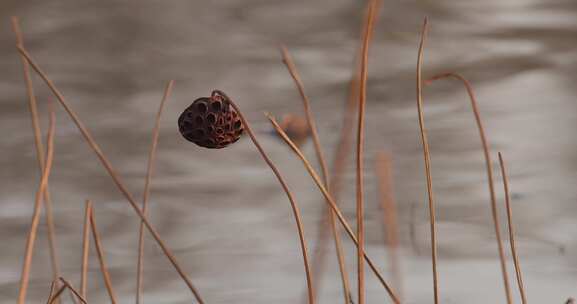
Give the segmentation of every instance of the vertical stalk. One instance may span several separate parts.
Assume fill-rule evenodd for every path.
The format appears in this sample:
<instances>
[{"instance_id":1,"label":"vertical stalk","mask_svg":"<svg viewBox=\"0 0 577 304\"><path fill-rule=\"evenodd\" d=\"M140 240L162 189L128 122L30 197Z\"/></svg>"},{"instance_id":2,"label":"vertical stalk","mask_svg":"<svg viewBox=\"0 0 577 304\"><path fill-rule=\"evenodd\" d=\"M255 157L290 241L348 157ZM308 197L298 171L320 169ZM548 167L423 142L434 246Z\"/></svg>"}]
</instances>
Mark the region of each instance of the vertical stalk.
<instances>
[{"instance_id":1,"label":"vertical stalk","mask_svg":"<svg viewBox=\"0 0 577 304\"><path fill-rule=\"evenodd\" d=\"M420 131L422 142L424 157L426 178L427 180L427 187L430 223L431 245L431 252L433 276L434 302L436 304L439 302L438 287L437 260L436 228L435 221L435 208L431 170L429 146L425 128L423 110L422 85L422 77L421 72L425 39L427 34L427 18L425 18L422 28L418 54L417 69L417 102L419 122Z\"/></svg>"}]
</instances>

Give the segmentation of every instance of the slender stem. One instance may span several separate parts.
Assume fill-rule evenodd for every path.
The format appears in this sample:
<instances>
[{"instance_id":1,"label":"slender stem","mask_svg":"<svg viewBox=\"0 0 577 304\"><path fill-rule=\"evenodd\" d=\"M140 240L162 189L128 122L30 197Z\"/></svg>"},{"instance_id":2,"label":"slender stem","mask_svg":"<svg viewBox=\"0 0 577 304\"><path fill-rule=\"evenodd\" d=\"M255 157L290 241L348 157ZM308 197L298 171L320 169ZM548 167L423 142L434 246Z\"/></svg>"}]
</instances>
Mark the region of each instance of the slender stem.
<instances>
[{"instance_id":1,"label":"slender stem","mask_svg":"<svg viewBox=\"0 0 577 304\"><path fill-rule=\"evenodd\" d=\"M166 101L170 95L174 84L174 80L170 80L167 84L157 113L153 130L152 143L150 148L143 196L142 207L142 211L144 215L147 215L148 207L148 201L150 193L150 183L154 169L154 165L156 157L156 153L160 127L160 120L164 107ZM143 221L141 221L139 229L138 249L137 270L136 302L138 304L142 302L142 282L144 254L144 232L145 226Z\"/></svg>"},{"instance_id":2,"label":"slender stem","mask_svg":"<svg viewBox=\"0 0 577 304\"><path fill-rule=\"evenodd\" d=\"M330 190L329 179L329 175L324 155L320 141L316 125L316 122L312 113L309 100L305 93L303 83L298 73L295 65L288 51L285 46L281 46L281 50L283 62L286 66L296 85L303 102L306 118L310 128L317 158L321 169L325 186ZM350 290L348 278L348 274L345 263L340 234L338 233L338 229L333 211L328 209L330 223L332 232L335 242L336 251L344 294L344 303L349 304L350 294ZM321 274L316 274L318 279Z\"/></svg>"},{"instance_id":3,"label":"slender stem","mask_svg":"<svg viewBox=\"0 0 577 304\"><path fill-rule=\"evenodd\" d=\"M30 68L28 63L24 57L20 56L21 58L28 99L28 103L31 119L39 171L42 173L45 161L44 156L44 147L42 140L41 130L38 115L37 103L30 72ZM52 202L48 185L47 184L44 193L43 192L44 197L45 215L47 227L49 249L51 261L53 280L56 285L56 289L60 285L58 280L57 280L60 275L60 270L56 248L56 243L54 223L52 208ZM16 37L16 41L17 45L24 45L22 31L21 33L19 18L17 17L11 17L13 31Z\"/></svg>"},{"instance_id":4,"label":"slender stem","mask_svg":"<svg viewBox=\"0 0 577 304\"><path fill-rule=\"evenodd\" d=\"M26 302L26 297L33 253L40 217L40 212L42 205L42 199L48 180L52 166L54 150L55 115L53 107L50 105L50 122L47 140L46 162L38 188L35 197L34 209L26 244L24 256L23 267L20 283L17 304L23 304Z\"/></svg>"},{"instance_id":5,"label":"slender stem","mask_svg":"<svg viewBox=\"0 0 577 304\"><path fill-rule=\"evenodd\" d=\"M90 215L90 224L96 250L99 262L100 268L103 278L111 303L114 304L118 303L112 285L113 287L110 277L103 250L103 245L101 244L101 240L97 229L95 215L93 210L91 210Z\"/></svg>"},{"instance_id":6,"label":"slender stem","mask_svg":"<svg viewBox=\"0 0 577 304\"><path fill-rule=\"evenodd\" d=\"M326 201L335 213L341 224L353 242L358 246L358 241L353 231L348 223L331 195L323 184L320 178L310 163L301 151L280 127L274 118L267 113L268 118L277 132L282 138L302 161L309 174L313 179L325 198ZM381 275L372 261L364 251L364 258L367 263L373 272L390 296L394 303L399 304L400 300L399 299Z\"/></svg>"},{"instance_id":7,"label":"slender stem","mask_svg":"<svg viewBox=\"0 0 577 304\"><path fill-rule=\"evenodd\" d=\"M422 142L424 156L427 186L430 222L431 246L432 265L433 275L434 303L438 304L439 300L438 289L437 258L436 230L435 221L435 208L431 170L429 146L424 123L422 92L422 80L421 71L423 56L424 45L427 33L427 19L425 18L422 28L421 37L418 54L417 71L417 101L420 131Z\"/></svg>"},{"instance_id":8,"label":"slender stem","mask_svg":"<svg viewBox=\"0 0 577 304\"><path fill-rule=\"evenodd\" d=\"M83 232L82 252L82 256L80 288L80 293L84 299L86 297L87 283L87 274L89 253L90 235L90 220L92 209L92 204L90 200L86 200L85 207L85 212Z\"/></svg>"},{"instance_id":9,"label":"slender stem","mask_svg":"<svg viewBox=\"0 0 577 304\"><path fill-rule=\"evenodd\" d=\"M303 259L307 283L309 304L314 304L315 300L314 291L312 283L312 277L308 257L308 252L304 234L304 228L302 223L301 216L298 206L294 198L280 173L274 164L266 154L256 138L248 122L236 104L231 99L227 97L230 102L230 104L238 114L250 138L264 160L273 172L288 197L295 219L297 226ZM225 97L224 93L220 92Z\"/></svg>"},{"instance_id":10,"label":"slender stem","mask_svg":"<svg viewBox=\"0 0 577 304\"><path fill-rule=\"evenodd\" d=\"M402 296L402 290L400 266L398 252L399 243L398 232L397 209L393 194L392 177L392 169L390 157L384 152L378 153L376 158L375 169L378 182L379 198L383 212L383 225L385 238L385 242L390 249L389 260L389 264L393 274L395 286L398 291L400 296Z\"/></svg>"},{"instance_id":11,"label":"slender stem","mask_svg":"<svg viewBox=\"0 0 577 304\"><path fill-rule=\"evenodd\" d=\"M59 300L60 295L64 292L64 290L68 288L66 285L62 285L53 295L50 295L49 300L48 298L47 304L49 304L53 303L58 300Z\"/></svg>"},{"instance_id":12,"label":"slender stem","mask_svg":"<svg viewBox=\"0 0 577 304\"><path fill-rule=\"evenodd\" d=\"M455 73L444 73L435 76L427 80L425 83L430 83L436 80L446 78L453 78L461 81L464 85L470 98L472 108L478 129L479 134L483 149L487 174L489 191L490 195L490 200L492 215L497 242L501 268L506 297L508 304L512 303L511 289L510 287L505 259L504 247L502 242L499 222L497 208L492 165L491 157L489 151L489 145L485 135L484 129L474 92L470 83L462 75Z\"/></svg>"},{"instance_id":13,"label":"slender stem","mask_svg":"<svg viewBox=\"0 0 577 304\"><path fill-rule=\"evenodd\" d=\"M315 120L310 106L310 102L304 90L304 86L302 81L298 73L295 65L288 51L285 46L281 46L281 50L283 62L286 66L297 87L302 100L305 113L307 121L310 127L316 155L321 168L321 171L326 185L329 177L326 162L320 141Z\"/></svg>"},{"instance_id":14,"label":"slender stem","mask_svg":"<svg viewBox=\"0 0 577 304\"><path fill-rule=\"evenodd\" d=\"M78 292L71 284L71 283L66 280L65 279L61 277L60 279L65 286L75 294L82 303L87 304L87 302Z\"/></svg>"},{"instance_id":15,"label":"slender stem","mask_svg":"<svg viewBox=\"0 0 577 304\"><path fill-rule=\"evenodd\" d=\"M116 186L125 197L139 217L144 221L145 225L164 253L185 283L196 299L200 304L204 303L200 295L184 271L179 265L176 259L170 250L166 245L152 225L151 225L142 211L138 206L134 197L121 180L113 167L93 138L87 129L77 116L68 105L64 97L47 76L34 61L28 53L22 46L17 46L19 51L26 59L51 90L70 117L79 129L85 140L95 153L111 177Z\"/></svg>"},{"instance_id":16,"label":"slender stem","mask_svg":"<svg viewBox=\"0 0 577 304\"><path fill-rule=\"evenodd\" d=\"M352 133L358 98L360 75L360 46L355 56L353 72L350 79L349 83L347 100L345 104L339 138L334 154L333 160L331 165L332 171L330 175L331 179L328 188L336 203L338 203L340 194L342 188L343 172L345 171L349 154L351 150L352 140ZM331 212L327 212L331 209L328 204L323 207L328 211L322 213L323 217L318 226L316 237L319 250L317 250L313 258L313 273L315 273L315 286L321 286L320 282L322 278L321 271L322 273L326 259L327 233L324 223L330 222L332 235L339 233L337 223L329 218L335 215ZM342 247L340 238L335 238L335 246L338 252ZM351 290L345 286L350 286L348 277L344 277L343 290ZM360 36L364 33L367 26L367 18L363 18L364 22ZM379 12L382 2L381 0L375 0L376 4L376 11ZM340 257L336 256L341 260L338 266L345 265L344 256ZM349 291L349 293L347 303L354 303ZM339 269L343 274L343 268ZM364 37L361 37L361 44ZM368 5L366 14L368 14Z\"/></svg>"},{"instance_id":17,"label":"slender stem","mask_svg":"<svg viewBox=\"0 0 577 304\"><path fill-rule=\"evenodd\" d=\"M347 163L347 157L351 149L353 120L356 108L358 87L359 69L355 69L354 74L351 78L349 88L349 95L345 107L342 125L338 143L334 154L328 189L337 203L339 201L339 197L342 187L343 172L345 171ZM346 265L344 257L338 255L342 247L342 242L340 236L338 229L337 222L334 220L335 216L328 204L322 206L327 210L321 214L324 215L319 224L316 234L317 246L319 248L313 258L313 273L315 273L315 286L321 287L322 271L326 257L327 235L324 223L329 222L331 226L331 230L335 241L335 246L341 274L347 271L343 267ZM353 303L350 291L349 276L340 276L343 280L343 293L347 304Z\"/></svg>"},{"instance_id":18,"label":"slender stem","mask_svg":"<svg viewBox=\"0 0 577 304\"><path fill-rule=\"evenodd\" d=\"M364 169L364 130L367 77L368 71L368 55L370 38L374 23L376 7L375 1L369 1L369 12L367 18L367 26L363 35L363 42L361 50L361 72L358 108L357 143L356 148L356 196L357 206L356 210L357 220L357 236L358 240L357 253L358 295L358 304L365 304L364 255L365 232L364 223L364 179L363 175Z\"/></svg>"},{"instance_id":19,"label":"slender stem","mask_svg":"<svg viewBox=\"0 0 577 304\"><path fill-rule=\"evenodd\" d=\"M52 298L55 290L55 286L57 282L57 280L53 280L51 283L50 288L48 300L49 303Z\"/></svg>"},{"instance_id":20,"label":"slender stem","mask_svg":"<svg viewBox=\"0 0 577 304\"><path fill-rule=\"evenodd\" d=\"M526 294L525 292L520 265L515 243L514 230L513 224L512 211L510 201L510 196L508 176L506 169L505 163L502 156L501 152L498 152L499 161L503 182L507 212L508 228L509 231L510 245L515 267L518 286L523 304L527 304Z\"/></svg>"},{"instance_id":21,"label":"slender stem","mask_svg":"<svg viewBox=\"0 0 577 304\"><path fill-rule=\"evenodd\" d=\"M77 296L65 285L60 286L56 292L54 292L55 286L56 285L62 285L58 283L61 282L60 279L55 279L57 280L53 280L51 289L47 302L47 304L56 303L60 301L60 297L63 292L68 289L70 293L71 298L73 302L73 303L77 303L76 300Z\"/></svg>"}]
</instances>

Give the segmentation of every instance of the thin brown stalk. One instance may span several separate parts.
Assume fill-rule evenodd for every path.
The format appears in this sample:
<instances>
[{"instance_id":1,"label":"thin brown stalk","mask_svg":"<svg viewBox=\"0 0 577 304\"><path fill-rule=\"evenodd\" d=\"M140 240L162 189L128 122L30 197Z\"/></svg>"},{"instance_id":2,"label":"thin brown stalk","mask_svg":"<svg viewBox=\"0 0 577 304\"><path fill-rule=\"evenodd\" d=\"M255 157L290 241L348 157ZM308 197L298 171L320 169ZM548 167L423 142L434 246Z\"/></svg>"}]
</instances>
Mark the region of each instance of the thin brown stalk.
<instances>
[{"instance_id":1,"label":"thin brown stalk","mask_svg":"<svg viewBox=\"0 0 577 304\"><path fill-rule=\"evenodd\" d=\"M496 236L504 286L506 295L507 303L512 304L512 298L505 259L505 255L501 235L497 209L496 198L494 187L494 183L491 157L489 151L489 145L486 138L475 95L471 85L464 77L456 73L443 73L430 78L426 83L430 83L436 80L446 78L453 78L461 81L464 85L470 98L472 108L478 129L479 134L483 149L487 174L492 216Z\"/></svg>"},{"instance_id":2,"label":"thin brown stalk","mask_svg":"<svg viewBox=\"0 0 577 304\"><path fill-rule=\"evenodd\" d=\"M34 209L26 244L23 263L23 268L20 283L17 304L24 304L26 300L27 288L28 288L31 265L35 242L37 234L37 230L40 218L40 211L43 203L42 199L48 180L52 166L54 150L55 115L53 107L50 105L50 120L47 141L46 163L42 175L35 197Z\"/></svg>"},{"instance_id":3,"label":"thin brown stalk","mask_svg":"<svg viewBox=\"0 0 577 304\"><path fill-rule=\"evenodd\" d=\"M55 290L55 286L57 282L57 280L54 280L51 282L49 295L48 300L49 302L52 298Z\"/></svg>"},{"instance_id":4,"label":"thin brown stalk","mask_svg":"<svg viewBox=\"0 0 577 304\"><path fill-rule=\"evenodd\" d=\"M259 143L246 119L236 104L228 97L226 99L230 101L230 104L238 114L250 138L264 160L273 172L288 197L296 222L299 236L300 245L302 253L307 283L309 304L315 303L314 289L312 283L312 276L309 263L307 247L304 234L304 229L299 208L293 196L277 168L267 155ZM225 94L219 91L221 95L226 96Z\"/></svg>"},{"instance_id":5,"label":"thin brown stalk","mask_svg":"<svg viewBox=\"0 0 577 304\"><path fill-rule=\"evenodd\" d=\"M506 171L505 163L502 156L501 152L498 152L499 161L500 165L503 182L507 212L507 216L509 232L510 244L512 254L515 268L517 281L522 301L523 304L527 304L526 294L525 292L519 260L516 249L514 233L513 221L512 216L512 211L510 203L510 193L509 188L508 175Z\"/></svg>"},{"instance_id":6,"label":"thin brown stalk","mask_svg":"<svg viewBox=\"0 0 577 304\"><path fill-rule=\"evenodd\" d=\"M82 254L81 263L82 261L81 268L80 293L84 299L86 297L87 284L88 262L89 255L90 233L90 220L92 209L92 204L90 200L86 200L85 207L85 213L83 231Z\"/></svg>"},{"instance_id":7,"label":"thin brown stalk","mask_svg":"<svg viewBox=\"0 0 577 304\"><path fill-rule=\"evenodd\" d=\"M353 102L348 101L346 106L340 138L334 155L334 159L332 163L332 171L330 175L329 189L335 200L338 204L342 185L342 179L343 173L346 167L347 152L350 150L351 142L352 119L354 115L356 101L353 97ZM325 223L329 222L335 243L335 247L337 251L337 257L339 260L339 270L342 275L344 269L340 265L346 266L345 256L338 257L339 248L343 247L339 229L337 222L332 220L331 216L334 220L334 215L331 209L328 205L323 205L325 210L322 212L323 216L319 223L316 233L317 245L318 249L313 256L312 263L315 282L314 286L321 286L322 273L326 259L326 250L328 238L327 231ZM349 276L341 276L343 285L343 293L348 300L347 304L352 303L350 291ZM349 290L348 294L344 290ZM354 87L353 90L358 90Z\"/></svg>"},{"instance_id":8,"label":"thin brown stalk","mask_svg":"<svg viewBox=\"0 0 577 304\"><path fill-rule=\"evenodd\" d=\"M395 286L400 296L402 296L400 264L398 253L399 242L398 233L397 209L393 194L392 175L392 169L390 157L384 152L378 153L376 158L375 169L378 182L379 198L383 212L383 225L385 238L385 242L390 249L389 260L390 269L392 270Z\"/></svg>"},{"instance_id":9,"label":"thin brown stalk","mask_svg":"<svg viewBox=\"0 0 577 304\"><path fill-rule=\"evenodd\" d=\"M328 178L328 172L324 155L321 145L317 129L315 120L310 106L310 102L304 90L304 86L302 81L298 73L295 65L288 51L285 46L281 46L281 51L283 62L286 66L297 87L302 100L305 113L307 121L310 127L316 155L321 168L321 170L325 184L327 184Z\"/></svg>"},{"instance_id":10,"label":"thin brown stalk","mask_svg":"<svg viewBox=\"0 0 577 304\"><path fill-rule=\"evenodd\" d=\"M142 221L144 221L145 225L165 254L171 263L199 303L202 304L204 303L200 295L184 271L179 265L176 259L152 225L151 225L142 211L138 206L134 197L125 186L107 158L94 140L92 136L76 114L69 106L64 97L44 72L40 68L22 46L18 46L19 52L23 55L33 68L44 81L56 97L65 110L81 132L86 142L93 150L111 177L116 186L125 197Z\"/></svg>"},{"instance_id":11,"label":"thin brown stalk","mask_svg":"<svg viewBox=\"0 0 577 304\"><path fill-rule=\"evenodd\" d=\"M358 241L353 231L341 212L339 207L335 203L334 199L323 184L320 178L310 163L301 151L280 127L274 118L270 114L266 114L276 131L302 161L309 174L313 179L325 198L327 202L337 217L350 238L354 242L357 247L358 245ZM364 259L380 282L386 290L395 304L401 303L399 299L378 271L375 265L365 251L364 254Z\"/></svg>"},{"instance_id":12,"label":"thin brown stalk","mask_svg":"<svg viewBox=\"0 0 577 304\"><path fill-rule=\"evenodd\" d=\"M328 187L336 202L339 202L342 185L342 179L343 173L346 168L346 160L351 147L352 138L352 127L356 106L358 86L358 69L356 69L350 81L349 90L349 95L345 107L342 125L338 143L334 155L332 165L332 170ZM328 235L325 223L329 223L331 227L331 231L335 242L335 247L339 261L339 268L341 275L345 269L340 267L346 265L344 256L339 256L339 248L342 248L342 242L340 236L340 231L334 218L334 214L329 206L326 203L323 207L322 218L319 222L316 233L317 245L318 249L316 250L312 260L313 270L315 274L315 286L322 286L321 281L323 277L322 273L327 260L326 256L328 241ZM345 298L345 303L349 304L353 302L350 292L349 276L342 276L343 293Z\"/></svg>"},{"instance_id":13,"label":"thin brown stalk","mask_svg":"<svg viewBox=\"0 0 577 304\"><path fill-rule=\"evenodd\" d=\"M153 130L152 143L150 148L143 196L142 209L144 215L147 215L148 207L148 201L150 193L150 184L153 173L160 127L160 120L164 107L166 101L170 95L175 81L171 80L167 84L157 113ZM139 229L138 249L137 270L136 302L138 304L142 302L142 283L144 252L144 222L141 221Z\"/></svg>"},{"instance_id":14,"label":"thin brown stalk","mask_svg":"<svg viewBox=\"0 0 577 304\"><path fill-rule=\"evenodd\" d=\"M374 23L376 7L375 1L369 1L369 10L366 30L363 35L364 36L361 52L361 72L358 108L357 143L356 148L356 196L357 206L356 210L357 220L357 236L358 240L357 253L358 295L358 304L365 304L365 286L364 249L365 243L364 212L364 179L363 175L364 169L364 140L366 88L368 69L368 55L370 38Z\"/></svg>"},{"instance_id":15,"label":"thin brown stalk","mask_svg":"<svg viewBox=\"0 0 577 304\"><path fill-rule=\"evenodd\" d=\"M429 146L424 123L422 92L422 76L421 72L423 56L424 45L427 33L427 18L425 18L422 28L418 54L417 69L417 101L420 131L422 142L424 157L427 185L430 222L431 244L432 267L433 273L434 303L438 304L439 300L438 289L437 258L436 228L435 221L435 208L431 170Z\"/></svg>"},{"instance_id":16,"label":"thin brown stalk","mask_svg":"<svg viewBox=\"0 0 577 304\"><path fill-rule=\"evenodd\" d=\"M111 303L114 304L118 303L115 294L106 263L102 245L101 241L96 224L95 214L93 210L91 210L90 215L90 224L96 250L102 275Z\"/></svg>"},{"instance_id":17,"label":"thin brown stalk","mask_svg":"<svg viewBox=\"0 0 577 304\"><path fill-rule=\"evenodd\" d=\"M340 194L342 187L343 174L346 168L348 155L351 150L353 125L356 112L356 106L358 101L358 97L360 77L360 67L361 61L359 60L361 47L360 46L355 56L353 72L350 79L349 84L347 101L343 113L342 125L338 141L331 166L332 170L330 177L331 177L328 189L336 202L338 203L340 199ZM323 212L323 218L319 223L316 235L318 249L313 257L313 273L315 273L315 286L321 286L320 281L322 277L321 273L326 262L327 231L325 223L329 222L331 226L331 232L334 234L339 232L336 221L330 221L331 212ZM368 18L363 18L364 22L362 27L361 36L366 30ZM377 15L383 1L375 0ZM343 247L336 244L341 238L335 238L335 247ZM332 209L327 205L323 205L327 211ZM347 286L349 286L348 277L345 277ZM353 302L349 293L349 303ZM368 9L370 6L368 4L366 14L369 14ZM362 36L359 44L362 44L363 37Z\"/></svg>"},{"instance_id":18,"label":"thin brown stalk","mask_svg":"<svg viewBox=\"0 0 577 304\"><path fill-rule=\"evenodd\" d=\"M82 303L87 304L87 302L84 297L82 297L76 289L72 286L70 282L61 277L60 280L66 287L74 293Z\"/></svg>"},{"instance_id":19,"label":"thin brown stalk","mask_svg":"<svg viewBox=\"0 0 577 304\"><path fill-rule=\"evenodd\" d=\"M63 292L68 289L70 293L71 299L73 303L77 303L76 299L76 295L65 285L60 286L58 290L54 293L54 287L55 285L59 285L60 279L55 279L57 280L53 280L51 290L46 304L57 303L60 301L60 297Z\"/></svg>"},{"instance_id":20,"label":"thin brown stalk","mask_svg":"<svg viewBox=\"0 0 577 304\"><path fill-rule=\"evenodd\" d=\"M53 295L51 294L48 299L47 304L49 304L53 303L58 300L59 300L60 295L68 288L66 285L64 285L60 287Z\"/></svg>"},{"instance_id":21,"label":"thin brown stalk","mask_svg":"<svg viewBox=\"0 0 577 304\"><path fill-rule=\"evenodd\" d=\"M28 99L28 103L31 119L37 158L40 173L42 173L45 164L44 153L44 146L42 142L42 138L38 114L37 103L32 81L30 74L30 68L28 63L25 58L21 56L24 77ZM45 215L47 227L49 249L53 276L53 280L57 287L60 285L58 280L57 280L60 275L60 270L56 248L56 240L54 230L54 222L52 208L52 203L48 183L43 194L44 198ZM17 45L24 45L23 38L18 17L12 17L11 19L13 31L16 37L16 41Z\"/></svg>"},{"instance_id":22,"label":"thin brown stalk","mask_svg":"<svg viewBox=\"0 0 577 304\"><path fill-rule=\"evenodd\" d=\"M317 158L322 172L324 184L330 191L331 189L329 183L329 175L324 155L320 141L314 117L311 110L309 99L305 93L303 83L298 73L295 65L288 51L285 46L281 46L281 50L283 62L286 66L296 85L302 100L306 118L310 128ZM337 257L343 288L344 303L349 304L350 294L350 290L348 278L348 274L345 263L340 234L338 232L338 228L334 214L332 210L328 209L330 224L335 243Z\"/></svg>"}]
</instances>

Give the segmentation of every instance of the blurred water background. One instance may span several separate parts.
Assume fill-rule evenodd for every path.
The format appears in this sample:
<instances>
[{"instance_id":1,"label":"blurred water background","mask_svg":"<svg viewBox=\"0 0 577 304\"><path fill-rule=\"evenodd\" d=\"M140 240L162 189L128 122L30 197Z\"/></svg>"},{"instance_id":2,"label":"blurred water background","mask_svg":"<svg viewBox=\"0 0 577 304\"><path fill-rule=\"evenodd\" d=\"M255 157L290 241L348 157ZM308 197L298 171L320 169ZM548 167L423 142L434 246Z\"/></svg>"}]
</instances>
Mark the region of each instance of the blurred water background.
<instances>
[{"instance_id":1,"label":"blurred water background","mask_svg":"<svg viewBox=\"0 0 577 304\"><path fill-rule=\"evenodd\" d=\"M311 252L317 250L315 234L325 202L298 160L280 141L269 135L270 128L261 111L280 114L303 111L295 86L280 59L277 44L286 43L303 78L318 124L322 144L331 160L341 124L349 80L357 47L364 2L347 0L295 1L228 0L224 1L5 1L0 2L0 129L0 302L15 301L26 236L39 177L21 68L9 22L11 15L20 15L28 49L64 93L137 198L141 196L154 118L166 80L175 79L175 90L163 116L156 170L152 185L150 217L208 303L303 303L305 279L295 225L287 198L247 137L224 150L205 150L185 141L177 131L176 118L193 100L217 88L226 92L240 105L295 194L303 212ZM394 166L394 193L398 205L403 287L406 303L432 303L432 282L424 168L418 130L414 80L419 27L424 16L429 16L431 28L425 54L424 76L445 71L458 71L470 80L476 89L494 161L498 150L508 159L518 248L530 303L560 303L577 293L577 139L574 133L577 122L576 86L577 2L569 0L401 1L384 1L370 53L367 112L366 207L368 251L388 279L392 278L385 247L373 164L377 151L390 153ZM492 222L482 152L467 96L460 82L444 80L425 89L426 118L430 139L435 193L437 200L440 291L442 303L505 303ZM82 217L85 198L93 201L113 282L123 304L134 300L137 229L139 221L64 112L59 108L54 169L50 181L55 213L58 250L64 276L79 284ZM145 303L192 303L192 296L150 237L146 239ZM45 226L41 225L33 266L29 303L46 300L51 275ZM319 303L341 303L340 278L331 242ZM88 299L93 303L107 302L95 255L91 254ZM345 214L354 226L354 168L349 162L341 204ZM367 303L388 303L389 299L375 278L368 272ZM508 241L501 179L496 167L496 185L503 236ZM45 128L46 102L51 96L39 79L34 78ZM347 260L354 287L355 253L352 243L346 240ZM518 297L511 260L508 266L514 297ZM310 160L315 160L312 142L303 147ZM414 241L410 239L412 205L415 211Z\"/></svg>"}]
</instances>

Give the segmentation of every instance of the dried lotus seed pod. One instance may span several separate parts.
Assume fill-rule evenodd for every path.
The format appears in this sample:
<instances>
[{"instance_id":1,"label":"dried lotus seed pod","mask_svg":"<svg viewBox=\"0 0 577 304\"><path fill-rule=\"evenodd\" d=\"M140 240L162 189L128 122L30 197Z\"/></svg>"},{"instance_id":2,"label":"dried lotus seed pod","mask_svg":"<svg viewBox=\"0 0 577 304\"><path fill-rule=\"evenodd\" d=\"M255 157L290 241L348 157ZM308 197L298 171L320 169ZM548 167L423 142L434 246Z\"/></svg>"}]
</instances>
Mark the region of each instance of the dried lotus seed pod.
<instances>
[{"instance_id":1,"label":"dried lotus seed pod","mask_svg":"<svg viewBox=\"0 0 577 304\"><path fill-rule=\"evenodd\" d=\"M230 106L230 102L227 96L220 91L214 90L210 97L202 97L197 99L187 108L183 111L178 120L179 131L185 139L205 148L218 149L223 148L237 141L244 131L244 127L238 113Z\"/></svg>"}]
</instances>

